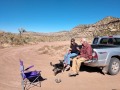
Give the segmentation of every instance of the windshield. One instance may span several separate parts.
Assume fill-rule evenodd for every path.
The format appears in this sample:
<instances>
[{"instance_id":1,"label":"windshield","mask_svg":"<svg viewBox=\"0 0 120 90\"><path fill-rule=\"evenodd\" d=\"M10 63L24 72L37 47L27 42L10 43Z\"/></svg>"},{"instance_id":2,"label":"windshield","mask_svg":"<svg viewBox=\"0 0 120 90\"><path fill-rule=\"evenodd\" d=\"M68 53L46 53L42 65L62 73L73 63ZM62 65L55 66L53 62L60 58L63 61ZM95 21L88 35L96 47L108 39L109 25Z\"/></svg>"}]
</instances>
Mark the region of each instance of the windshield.
<instances>
[{"instance_id":1,"label":"windshield","mask_svg":"<svg viewBox=\"0 0 120 90\"><path fill-rule=\"evenodd\" d=\"M93 43L93 44L97 44L98 43L98 39L100 38L94 38Z\"/></svg>"}]
</instances>

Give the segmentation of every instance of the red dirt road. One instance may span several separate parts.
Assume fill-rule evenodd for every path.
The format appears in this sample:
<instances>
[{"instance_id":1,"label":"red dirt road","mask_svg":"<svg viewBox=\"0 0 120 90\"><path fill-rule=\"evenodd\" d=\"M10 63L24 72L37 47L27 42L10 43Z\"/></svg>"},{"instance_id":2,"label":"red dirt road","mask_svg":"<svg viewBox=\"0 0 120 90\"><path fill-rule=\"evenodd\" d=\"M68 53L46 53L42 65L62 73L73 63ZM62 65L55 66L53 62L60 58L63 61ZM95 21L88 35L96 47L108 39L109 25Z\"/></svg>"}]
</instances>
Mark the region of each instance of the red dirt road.
<instances>
[{"instance_id":1,"label":"red dirt road","mask_svg":"<svg viewBox=\"0 0 120 90\"><path fill-rule=\"evenodd\" d=\"M21 85L20 67L19 63L19 59L22 59L24 62L25 67L27 67L30 65L35 65L33 69L30 70L39 70L43 71L41 73L43 77L47 78L47 80L43 81L41 85L43 86L41 87L33 87L29 90L120 90L120 72L119 74L114 76L106 75L101 74L99 69L95 68L85 67L85 70L84 68L80 71L80 75L76 77L68 77L68 73L70 72L65 72L58 75L56 77L54 76L52 71L53 67L52 67L48 64L52 61L54 63L58 62L58 59L61 57L52 56L44 54L39 54L37 50L45 45L56 45L56 46L69 44L69 42L57 42L57 45L56 42L51 42L53 43L40 43L36 45L29 45L16 47L12 47L3 49L0 49L0 90L22 90ZM55 79L57 78L59 78L63 81L60 83L55 83Z\"/></svg>"}]
</instances>

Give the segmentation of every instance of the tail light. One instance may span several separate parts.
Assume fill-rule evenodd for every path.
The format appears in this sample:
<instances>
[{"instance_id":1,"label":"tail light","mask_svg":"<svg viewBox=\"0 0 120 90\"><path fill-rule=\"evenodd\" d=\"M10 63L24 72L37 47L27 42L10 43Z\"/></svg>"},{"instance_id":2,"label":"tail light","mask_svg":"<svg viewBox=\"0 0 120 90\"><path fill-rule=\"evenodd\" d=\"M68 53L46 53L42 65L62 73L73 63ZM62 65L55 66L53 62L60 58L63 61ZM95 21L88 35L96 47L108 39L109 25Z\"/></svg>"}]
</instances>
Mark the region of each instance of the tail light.
<instances>
[{"instance_id":1,"label":"tail light","mask_svg":"<svg viewBox=\"0 0 120 90\"><path fill-rule=\"evenodd\" d=\"M92 54L93 60L98 60L98 56L96 52L94 51Z\"/></svg>"}]
</instances>

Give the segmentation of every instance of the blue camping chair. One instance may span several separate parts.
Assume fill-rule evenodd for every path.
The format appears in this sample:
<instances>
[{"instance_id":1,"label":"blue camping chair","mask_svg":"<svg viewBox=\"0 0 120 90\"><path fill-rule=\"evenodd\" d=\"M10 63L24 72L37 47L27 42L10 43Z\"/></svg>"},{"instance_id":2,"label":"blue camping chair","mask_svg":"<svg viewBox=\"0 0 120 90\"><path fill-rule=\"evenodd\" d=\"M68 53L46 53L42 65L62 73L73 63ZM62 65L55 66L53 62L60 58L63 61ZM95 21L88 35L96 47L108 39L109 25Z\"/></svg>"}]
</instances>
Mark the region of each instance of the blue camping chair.
<instances>
[{"instance_id":1,"label":"blue camping chair","mask_svg":"<svg viewBox=\"0 0 120 90\"><path fill-rule=\"evenodd\" d=\"M21 82L22 86L22 90L28 90L32 87L37 86L41 87L41 81L46 80L42 78L40 72L41 71L35 71L37 70L33 71L26 71L33 67L35 66L33 65L25 69L24 68L23 61L20 60L20 68L22 79L22 84Z\"/></svg>"}]
</instances>

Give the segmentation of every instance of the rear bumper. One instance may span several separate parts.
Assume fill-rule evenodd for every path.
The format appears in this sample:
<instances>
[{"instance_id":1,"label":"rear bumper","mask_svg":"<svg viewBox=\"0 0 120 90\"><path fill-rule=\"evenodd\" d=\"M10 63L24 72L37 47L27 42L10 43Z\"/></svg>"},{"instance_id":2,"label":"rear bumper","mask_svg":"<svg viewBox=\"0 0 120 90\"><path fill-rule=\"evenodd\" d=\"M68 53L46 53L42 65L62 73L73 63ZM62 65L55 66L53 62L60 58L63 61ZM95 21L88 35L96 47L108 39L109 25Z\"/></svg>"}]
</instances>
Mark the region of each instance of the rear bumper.
<instances>
[{"instance_id":1,"label":"rear bumper","mask_svg":"<svg viewBox=\"0 0 120 90\"><path fill-rule=\"evenodd\" d=\"M105 64L105 60L98 60L100 61L96 60L89 60L91 61L86 61L85 60L84 65L94 67L104 67L108 65Z\"/></svg>"}]
</instances>

